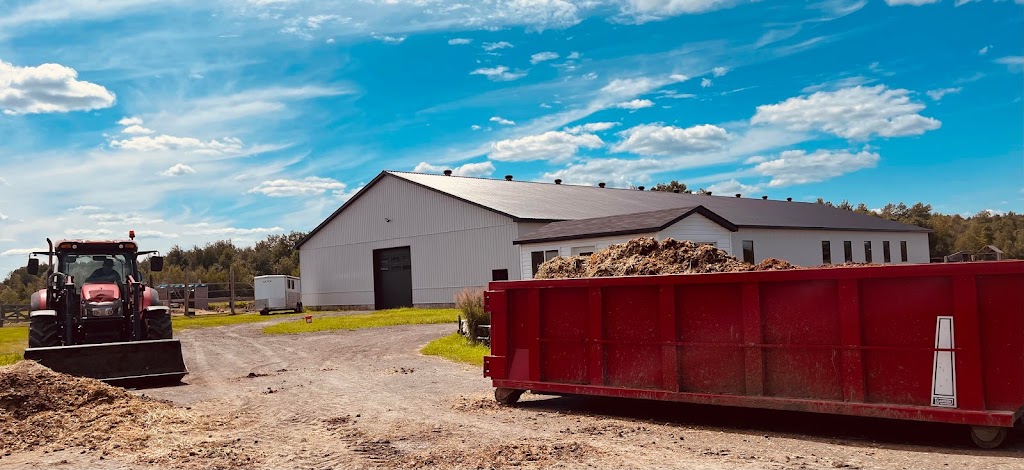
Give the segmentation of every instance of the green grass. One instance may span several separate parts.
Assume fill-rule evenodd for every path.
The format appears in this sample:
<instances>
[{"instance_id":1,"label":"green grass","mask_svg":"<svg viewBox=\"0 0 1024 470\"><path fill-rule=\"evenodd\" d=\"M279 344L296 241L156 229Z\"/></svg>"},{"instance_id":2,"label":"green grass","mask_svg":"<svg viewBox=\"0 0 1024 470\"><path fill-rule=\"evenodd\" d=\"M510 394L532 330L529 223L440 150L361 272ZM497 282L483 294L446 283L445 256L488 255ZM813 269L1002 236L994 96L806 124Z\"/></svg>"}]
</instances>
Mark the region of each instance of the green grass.
<instances>
[{"instance_id":1,"label":"green grass","mask_svg":"<svg viewBox=\"0 0 1024 470\"><path fill-rule=\"evenodd\" d=\"M401 309L384 310L371 313L344 315L329 317L314 318L313 323L306 323L302 320L289 322L284 322L264 327L263 332L267 334L292 334L336 330L346 330L412 324L433 324L455 322L460 312L456 309L437 309L403 308Z\"/></svg>"},{"instance_id":2,"label":"green grass","mask_svg":"<svg viewBox=\"0 0 1024 470\"><path fill-rule=\"evenodd\" d=\"M256 313L234 315L226 314L211 314L190 316L190 317L176 315L172 317L172 326L175 331L187 329L224 326L266 321L277 319L282 317L289 318L301 317L302 314L289 313L289 314L260 315Z\"/></svg>"},{"instance_id":3,"label":"green grass","mask_svg":"<svg viewBox=\"0 0 1024 470\"><path fill-rule=\"evenodd\" d=\"M421 354L439 356L457 362L480 366L483 364L483 357L488 354L490 350L487 346L480 344L471 344L468 339L457 333L456 333L437 339L429 343L420 350Z\"/></svg>"},{"instance_id":4,"label":"green grass","mask_svg":"<svg viewBox=\"0 0 1024 470\"><path fill-rule=\"evenodd\" d=\"M28 339L28 328L27 324L23 326L7 326L0 328L0 365L5 365L12 364L21 360L23 351L27 347Z\"/></svg>"}]
</instances>

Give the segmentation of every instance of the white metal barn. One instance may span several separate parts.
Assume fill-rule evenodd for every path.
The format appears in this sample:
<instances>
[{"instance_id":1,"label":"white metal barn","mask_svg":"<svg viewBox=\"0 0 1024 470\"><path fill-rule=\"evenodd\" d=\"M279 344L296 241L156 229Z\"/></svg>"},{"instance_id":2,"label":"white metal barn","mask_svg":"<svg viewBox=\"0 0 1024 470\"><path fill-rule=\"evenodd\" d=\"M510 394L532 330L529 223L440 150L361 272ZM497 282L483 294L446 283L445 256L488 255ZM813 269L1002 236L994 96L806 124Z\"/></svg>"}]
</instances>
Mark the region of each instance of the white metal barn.
<instances>
[{"instance_id":1,"label":"white metal barn","mask_svg":"<svg viewBox=\"0 0 1024 470\"><path fill-rule=\"evenodd\" d=\"M927 263L929 259L928 230L818 204L746 198L645 191L583 186L384 171L299 242L301 272L303 305L377 309L411 305L424 306L452 304L454 294L465 287L485 286L491 280L531 278L538 263L555 256L585 253L642 235L712 243L740 259L757 262L769 257L784 259L801 266L856 261Z\"/></svg>"}]
</instances>

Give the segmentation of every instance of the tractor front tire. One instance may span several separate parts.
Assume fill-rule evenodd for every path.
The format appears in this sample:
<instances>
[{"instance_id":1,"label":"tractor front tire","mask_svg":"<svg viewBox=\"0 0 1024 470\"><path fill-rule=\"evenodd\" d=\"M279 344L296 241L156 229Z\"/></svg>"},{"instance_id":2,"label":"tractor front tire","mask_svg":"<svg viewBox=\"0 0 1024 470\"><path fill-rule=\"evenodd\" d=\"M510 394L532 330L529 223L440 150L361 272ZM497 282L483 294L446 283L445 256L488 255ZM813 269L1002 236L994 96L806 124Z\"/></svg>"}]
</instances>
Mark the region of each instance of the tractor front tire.
<instances>
[{"instance_id":1,"label":"tractor front tire","mask_svg":"<svg viewBox=\"0 0 1024 470\"><path fill-rule=\"evenodd\" d=\"M146 329L146 339L149 340L172 339L172 335L173 337L171 318L169 314L156 314L158 315L148 316L145 323Z\"/></svg>"},{"instance_id":2,"label":"tractor front tire","mask_svg":"<svg viewBox=\"0 0 1024 470\"><path fill-rule=\"evenodd\" d=\"M29 348L47 347L60 346L59 326L55 316L35 316L30 318L29 333Z\"/></svg>"}]
</instances>

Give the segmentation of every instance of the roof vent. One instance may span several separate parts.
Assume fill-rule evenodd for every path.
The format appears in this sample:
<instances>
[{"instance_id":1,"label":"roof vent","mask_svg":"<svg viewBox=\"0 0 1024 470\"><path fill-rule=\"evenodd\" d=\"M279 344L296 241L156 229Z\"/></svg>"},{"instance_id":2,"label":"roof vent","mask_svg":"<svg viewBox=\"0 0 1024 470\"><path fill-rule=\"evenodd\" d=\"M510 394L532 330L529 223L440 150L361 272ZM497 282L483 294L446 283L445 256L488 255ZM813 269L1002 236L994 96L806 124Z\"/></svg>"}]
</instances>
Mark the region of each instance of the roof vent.
<instances>
[{"instance_id":1,"label":"roof vent","mask_svg":"<svg viewBox=\"0 0 1024 470\"><path fill-rule=\"evenodd\" d=\"M789 202L792 202L792 197L788 197L785 199Z\"/></svg>"},{"instance_id":2,"label":"roof vent","mask_svg":"<svg viewBox=\"0 0 1024 470\"><path fill-rule=\"evenodd\" d=\"M555 179L554 182L556 185L560 185L562 182L562 180L560 179Z\"/></svg>"},{"instance_id":3,"label":"roof vent","mask_svg":"<svg viewBox=\"0 0 1024 470\"><path fill-rule=\"evenodd\" d=\"M605 188L606 184L607 183L601 182L599 183L598 184L599 188Z\"/></svg>"},{"instance_id":4,"label":"roof vent","mask_svg":"<svg viewBox=\"0 0 1024 470\"><path fill-rule=\"evenodd\" d=\"M452 170L448 169L447 169L443 171L443 174L446 176L451 176L452 174Z\"/></svg>"},{"instance_id":5,"label":"roof vent","mask_svg":"<svg viewBox=\"0 0 1024 470\"><path fill-rule=\"evenodd\" d=\"M706 194L707 195L709 196L713 194L712 193L711 191L707 191Z\"/></svg>"},{"instance_id":6,"label":"roof vent","mask_svg":"<svg viewBox=\"0 0 1024 470\"><path fill-rule=\"evenodd\" d=\"M638 185L637 190L642 191L644 191L645 187L643 186L639 186Z\"/></svg>"},{"instance_id":7,"label":"roof vent","mask_svg":"<svg viewBox=\"0 0 1024 470\"><path fill-rule=\"evenodd\" d=\"M739 193L735 194L736 199L737 198L739 198L742 196L740 195L742 194Z\"/></svg>"},{"instance_id":8,"label":"roof vent","mask_svg":"<svg viewBox=\"0 0 1024 470\"><path fill-rule=\"evenodd\" d=\"M513 179L513 175L505 175L505 177L504 177L506 181L512 181Z\"/></svg>"},{"instance_id":9,"label":"roof vent","mask_svg":"<svg viewBox=\"0 0 1024 470\"><path fill-rule=\"evenodd\" d=\"M762 196L763 201L764 200L768 200L768 196L764 195L766 196Z\"/></svg>"},{"instance_id":10,"label":"roof vent","mask_svg":"<svg viewBox=\"0 0 1024 470\"><path fill-rule=\"evenodd\" d=\"M680 193L680 190L677 188L672 190L674 191L672 192L676 193Z\"/></svg>"}]
</instances>

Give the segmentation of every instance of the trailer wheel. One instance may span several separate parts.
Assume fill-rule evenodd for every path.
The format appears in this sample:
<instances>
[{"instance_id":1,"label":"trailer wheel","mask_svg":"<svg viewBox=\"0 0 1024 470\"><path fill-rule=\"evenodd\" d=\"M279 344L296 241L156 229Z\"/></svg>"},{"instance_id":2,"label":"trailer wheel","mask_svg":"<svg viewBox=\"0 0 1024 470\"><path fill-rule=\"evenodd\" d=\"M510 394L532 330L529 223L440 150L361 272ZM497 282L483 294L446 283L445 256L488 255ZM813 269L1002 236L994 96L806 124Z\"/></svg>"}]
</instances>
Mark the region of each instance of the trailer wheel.
<instances>
[{"instance_id":1,"label":"trailer wheel","mask_svg":"<svg viewBox=\"0 0 1024 470\"><path fill-rule=\"evenodd\" d=\"M1008 428L1003 427L983 426L971 426L971 437L974 443L979 447L985 449L993 449L999 447L1004 441L1008 434Z\"/></svg>"},{"instance_id":2,"label":"trailer wheel","mask_svg":"<svg viewBox=\"0 0 1024 470\"><path fill-rule=\"evenodd\" d=\"M494 394L496 401L502 405L512 405L518 402L525 390L519 390L504 388L496 388Z\"/></svg>"},{"instance_id":3,"label":"trailer wheel","mask_svg":"<svg viewBox=\"0 0 1024 470\"><path fill-rule=\"evenodd\" d=\"M262 315L269 315L270 311L269 308L264 308L260 310L259 314Z\"/></svg>"},{"instance_id":4,"label":"trailer wheel","mask_svg":"<svg viewBox=\"0 0 1024 470\"><path fill-rule=\"evenodd\" d=\"M304 309L302 303L300 302L298 302L294 311L296 313L303 313Z\"/></svg>"},{"instance_id":5,"label":"trailer wheel","mask_svg":"<svg viewBox=\"0 0 1024 470\"><path fill-rule=\"evenodd\" d=\"M147 316L145 321L146 331L146 338L150 340L171 339L173 335L172 328L171 318L169 314L155 314L157 315Z\"/></svg>"},{"instance_id":6,"label":"trailer wheel","mask_svg":"<svg viewBox=\"0 0 1024 470\"><path fill-rule=\"evenodd\" d=\"M29 333L29 348L60 346L59 327L55 316L43 316L35 316L30 318Z\"/></svg>"}]
</instances>

